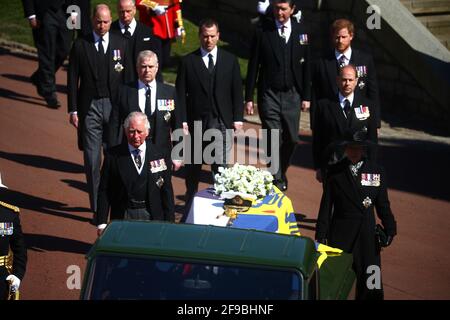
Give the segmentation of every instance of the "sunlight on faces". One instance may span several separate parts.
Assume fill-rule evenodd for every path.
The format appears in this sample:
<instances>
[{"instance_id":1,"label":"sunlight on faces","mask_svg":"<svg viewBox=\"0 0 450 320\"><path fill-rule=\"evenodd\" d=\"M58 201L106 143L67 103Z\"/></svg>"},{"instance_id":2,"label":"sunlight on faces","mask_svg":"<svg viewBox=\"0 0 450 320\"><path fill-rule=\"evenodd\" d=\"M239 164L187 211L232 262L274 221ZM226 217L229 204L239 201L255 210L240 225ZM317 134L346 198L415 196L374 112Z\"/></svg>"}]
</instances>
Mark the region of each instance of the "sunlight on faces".
<instances>
[{"instance_id":1,"label":"sunlight on faces","mask_svg":"<svg viewBox=\"0 0 450 320\"><path fill-rule=\"evenodd\" d=\"M353 34L349 32L348 28L343 28L333 34L333 38L335 49L341 53L344 53L350 46L351 42L353 38Z\"/></svg>"},{"instance_id":2,"label":"sunlight on faces","mask_svg":"<svg viewBox=\"0 0 450 320\"><path fill-rule=\"evenodd\" d=\"M285 2L287 3L275 3L273 6L273 11L275 19L282 24L285 24L290 18L293 14L295 9L295 5L290 6L289 3Z\"/></svg>"},{"instance_id":3,"label":"sunlight on faces","mask_svg":"<svg viewBox=\"0 0 450 320\"><path fill-rule=\"evenodd\" d=\"M147 84L154 80L158 71L158 67L159 67L156 56L147 56L149 57L144 57L139 60L136 67L139 79L144 83Z\"/></svg>"},{"instance_id":4,"label":"sunlight on faces","mask_svg":"<svg viewBox=\"0 0 450 320\"><path fill-rule=\"evenodd\" d=\"M353 68L349 66L346 66L341 69L340 73L341 73L337 78L337 84L342 95L346 97L352 93L354 91L358 81L354 68Z\"/></svg>"},{"instance_id":5,"label":"sunlight on faces","mask_svg":"<svg viewBox=\"0 0 450 320\"><path fill-rule=\"evenodd\" d=\"M208 52L212 51L215 47L216 46L218 41L219 41L220 32L218 32L217 27L218 26L214 25L210 27L205 26L201 28L201 31L199 35L199 38L202 48Z\"/></svg>"},{"instance_id":6,"label":"sunlight on faces","mask_svg":"<svg viewBox=\"0 0 450 320\"><path fill-rule=\"evenodd\" d=\"M132 21L136 13L136 8L135 6L131 0L121 0L118 4L118 14L121 21L123 23L128 26Z\"/></svg>"},{"instance_id":7,"label":"sunlight on faces","mask_svg":"<svg viewBox=\"0 0 450 320\"><path fill-rule=\"evenodd\" d=\"M149 130L146 127L146 123L145 118L139 117L134 117L130 120L129 124L129 128L125 128L125 130L128 142L131 145L135 148L137 148L144 143L149 134Z\"/></svg>"},{"instance_id":8,"label":"sunlight on faces","mask_svg":"<svg viewBox=\"0 0 450 320\"><path fill-rule=\"evenodd\" d=\"M96 13L92 20L94 30L98 36L103 36L110 30L111 22L112 22L111 13L108 7L106 6L99 6L97 9Z\"/></svg>"}]
</instances>

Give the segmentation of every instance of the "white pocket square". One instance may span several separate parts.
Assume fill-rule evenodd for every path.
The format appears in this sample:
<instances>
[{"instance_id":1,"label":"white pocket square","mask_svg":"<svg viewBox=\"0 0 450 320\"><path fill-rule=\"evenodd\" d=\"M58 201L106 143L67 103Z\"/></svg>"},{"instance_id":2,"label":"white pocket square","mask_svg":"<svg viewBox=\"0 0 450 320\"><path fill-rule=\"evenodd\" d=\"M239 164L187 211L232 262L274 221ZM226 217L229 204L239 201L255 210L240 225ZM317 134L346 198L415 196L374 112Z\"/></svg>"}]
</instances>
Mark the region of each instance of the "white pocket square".
<instances>
[{"instance_id":1,"label":"white pocket square","mask_svg":"<svg viewBox=\"0 0 450 320\"><path fill-rule=\"evenodd\" d=\"M143 38L143 41L149 41L150 39L150 37L145 37L147 38Z\"/></svg>"}]
</instances>

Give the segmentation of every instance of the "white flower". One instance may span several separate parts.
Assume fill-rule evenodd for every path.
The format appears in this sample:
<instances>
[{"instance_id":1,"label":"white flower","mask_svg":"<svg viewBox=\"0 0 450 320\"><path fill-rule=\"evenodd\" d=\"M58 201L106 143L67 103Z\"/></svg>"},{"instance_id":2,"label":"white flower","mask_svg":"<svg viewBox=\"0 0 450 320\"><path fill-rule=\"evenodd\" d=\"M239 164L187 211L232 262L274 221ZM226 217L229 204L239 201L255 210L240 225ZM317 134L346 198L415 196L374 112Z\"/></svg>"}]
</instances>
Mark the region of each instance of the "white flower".
<instances>
[{"instance_id":1,"label":"white flower","mask_svg":"<svg viewBox=\"0 0 450 320\"><path fill-rule=\"evenodd\" d=\"M219 173L215 175L215 183L214 185L216 194L220 195L225 192L236 192L253 195L259 197L264 197L271 191L273 186L272 183L273 179L272 175L268 172L252 166L247 166L236 163L231 167L227 168L219 167Z\"/></svg>"}]
</instances>

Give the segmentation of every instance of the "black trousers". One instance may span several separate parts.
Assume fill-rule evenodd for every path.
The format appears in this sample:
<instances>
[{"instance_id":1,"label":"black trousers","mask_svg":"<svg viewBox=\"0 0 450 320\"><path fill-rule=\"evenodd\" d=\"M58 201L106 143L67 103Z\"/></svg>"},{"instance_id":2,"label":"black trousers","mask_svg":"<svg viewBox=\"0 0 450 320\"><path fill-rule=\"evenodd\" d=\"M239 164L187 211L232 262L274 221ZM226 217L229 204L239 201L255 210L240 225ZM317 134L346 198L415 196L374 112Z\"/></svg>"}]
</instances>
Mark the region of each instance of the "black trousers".
<instances>
[{"instance_id":1,"label":"black trousers","mask_svg":"<svg viewBox=\"0 0 450 320\"><path fill-rule=\"evenodd\" d=\"M44 14L43 18L39 21L40 25L38 29L33 29L33 37L38 53L38 58L39 66L33 76L37 81L40 91L44 97L49 98L56 93L56 88L55 75L58 69L61 67L69 52L73 35L72 31L68 29L66 23L67 19L64 12L61 8L57 13L50 10Z\"/></svg>"}]
</instances>

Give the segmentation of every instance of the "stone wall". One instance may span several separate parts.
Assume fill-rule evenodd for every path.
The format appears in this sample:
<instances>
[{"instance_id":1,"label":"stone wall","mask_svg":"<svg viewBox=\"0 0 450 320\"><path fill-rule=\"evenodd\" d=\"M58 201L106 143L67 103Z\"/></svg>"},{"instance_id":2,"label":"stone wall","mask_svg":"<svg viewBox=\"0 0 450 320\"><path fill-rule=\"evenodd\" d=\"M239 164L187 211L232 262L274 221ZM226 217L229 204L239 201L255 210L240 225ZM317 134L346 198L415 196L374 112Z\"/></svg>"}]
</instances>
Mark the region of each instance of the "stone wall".
<instances>
[{"instance_id":1,"label":"stone wall","mask_svg":"<svg viewBox=\"0 0 450 320\"><path fill-rule=\"evenodd\" d=\"M383 120L388 120L387 114L397 114L405 119L398 119L394 122L406 122L415 117L423 117L434 121L442 126L447 126L450 122L450 80L445 78L449 64L414 50L399 34L398 28L395 32L388 23L383 20L382 29L373 31L366 28L366 22L369 16L366 12L368 2L361 0L301 0L299 6L305 23L310 26L310 38L314 58L319 58L324 50L329 48L329 26L333 20L344 17L352 20L356 26L356 35L353 45L374 55L380 89ZM220 22L222 38L231 44L234 52L243 57L248 57L250 41L255 25L252 21L257 17L256 8L257 0L185 0L184 5L184 15L196 23L205 16L212 16ZM391 5L395 1L388 1ZM433 39L429 39L433 45Z\"/></svg>"}]
</instances>

